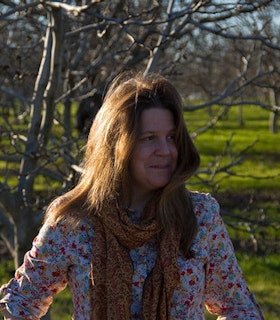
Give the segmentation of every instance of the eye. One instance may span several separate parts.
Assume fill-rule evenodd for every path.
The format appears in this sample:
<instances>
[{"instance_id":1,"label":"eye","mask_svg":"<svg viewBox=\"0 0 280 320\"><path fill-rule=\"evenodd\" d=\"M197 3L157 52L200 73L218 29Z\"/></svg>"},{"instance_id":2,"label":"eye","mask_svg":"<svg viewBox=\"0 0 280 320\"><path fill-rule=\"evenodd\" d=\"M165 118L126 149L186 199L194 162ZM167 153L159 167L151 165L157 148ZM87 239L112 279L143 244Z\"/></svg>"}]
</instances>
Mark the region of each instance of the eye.
<instances>
[{"instance_id":1,"label":"eye","mask_svg":"<svg viewBox=\"0 0 280 320\"><path fill-rule=\"evenodd\" d=\"M144 136L140 139L143 141L151 141L155 138L154 137L153 135L146 135L148 136Z\"/></svg>"},{"instance_id":2,"label":"eye","mask_svg":"<svg viewBox=\"0 0 280 320\"><path fill-rule=\"evenodd\" d=\"M173 133L169 135L168 134L167 139L168 141L175 142L176 138L176 137L175 133Z\"/></svg>"}]
</instances>

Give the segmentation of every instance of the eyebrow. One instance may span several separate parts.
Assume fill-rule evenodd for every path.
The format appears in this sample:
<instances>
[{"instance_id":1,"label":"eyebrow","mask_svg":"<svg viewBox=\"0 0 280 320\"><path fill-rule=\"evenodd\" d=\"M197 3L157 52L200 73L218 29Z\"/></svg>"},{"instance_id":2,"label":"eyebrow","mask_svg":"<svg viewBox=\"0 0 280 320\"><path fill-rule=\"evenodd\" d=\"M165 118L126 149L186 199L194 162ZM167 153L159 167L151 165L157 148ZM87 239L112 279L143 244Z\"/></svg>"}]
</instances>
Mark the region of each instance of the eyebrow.
<instances>
[{"instance_id":1,"label":"eyebrow","mask_svg":"<svg viewBox=\"0 0 280 320\"><path fill-rule=\"evenodd\" d=\"M138 133L143 134L148 134L148 133L152 134L158 132L156 131L146 130L148 131L141 131ZM172 133L176 132L176 128L175 127L171 129L166 133Z\"/></svg>"}]
</instances>

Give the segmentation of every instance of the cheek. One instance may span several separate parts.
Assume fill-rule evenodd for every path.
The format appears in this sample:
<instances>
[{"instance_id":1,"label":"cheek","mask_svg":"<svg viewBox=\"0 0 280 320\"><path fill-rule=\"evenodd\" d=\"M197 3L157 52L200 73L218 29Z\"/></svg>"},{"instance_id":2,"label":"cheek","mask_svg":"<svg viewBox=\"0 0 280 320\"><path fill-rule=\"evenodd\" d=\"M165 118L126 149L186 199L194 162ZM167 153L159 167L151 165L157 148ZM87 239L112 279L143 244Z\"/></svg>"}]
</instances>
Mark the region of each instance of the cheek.
<instances>
[{"instance_id":1,"label":"cheek","mask_svg":"<svg viewBox=\"0 0 280 320\"><path fill-rule=\"evenodd\" d=\"M141 146L136 146L132 154L131 161L135 162L133 163L144 162L147 158L148 160L150 153L151 155L151 148L149 148Z\"/></svg>"}]
</instances>

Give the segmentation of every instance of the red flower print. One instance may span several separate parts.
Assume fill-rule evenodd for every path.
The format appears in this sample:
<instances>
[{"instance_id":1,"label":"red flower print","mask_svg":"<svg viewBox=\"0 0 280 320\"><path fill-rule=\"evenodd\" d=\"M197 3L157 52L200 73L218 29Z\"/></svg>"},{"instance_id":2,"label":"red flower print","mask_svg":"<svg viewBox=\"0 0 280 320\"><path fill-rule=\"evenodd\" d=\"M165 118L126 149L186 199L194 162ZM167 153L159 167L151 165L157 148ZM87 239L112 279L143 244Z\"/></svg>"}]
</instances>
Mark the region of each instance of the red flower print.
<instances>
[{"instance_id":1,"label":"red flower print","mask_svg":"<svg viewBox=\"0 0 280 320\"><path fill-rule=\"evenodd\" d=\"M194 280L190 280L189 283L191 286L195 285L195 281Z\"/></svg>"},{"instance_id":2,"label":"red flower print","mask_svg":"<svg viewBox=\"0 0 280 320\"><path fill-rule=\"evenodd\" d=\"M61 274L57 271L53 271L55 272L52 272L52 276L55 277L57 277Z\"/></svg>"},{"instance_id":3,"label":"red flower print","mask_svg":"<svg viewBox=\"0 0 280 320\"><path fill-rule=\"evenodd\" d=\"M230 282L228 285L228 288L232 288L234 285L234 284Z\"/></svg>"},{"instance_id":4,"label":"red flower print","mask_svg":"<svg viewBox=\"0 0 280 320\"><path fill-rule=\"evenodd\" d=\"M189 307L190 305L190 303L187 299L184 303L185 305Z\"/></svg>"}]
</instances>

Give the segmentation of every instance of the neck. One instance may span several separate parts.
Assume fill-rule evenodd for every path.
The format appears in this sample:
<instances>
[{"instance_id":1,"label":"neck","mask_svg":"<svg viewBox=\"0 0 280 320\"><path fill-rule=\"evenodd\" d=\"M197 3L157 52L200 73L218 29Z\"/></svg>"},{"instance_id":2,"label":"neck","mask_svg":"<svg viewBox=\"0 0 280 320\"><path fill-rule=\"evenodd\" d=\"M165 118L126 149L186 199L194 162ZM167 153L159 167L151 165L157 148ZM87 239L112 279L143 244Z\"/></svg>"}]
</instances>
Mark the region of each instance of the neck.
<instances>
[{"instance_id":1,"label":"neck","mask_svg":"<svg viewBox=\"0 0 280 320\"><path fill-rule=\"evenodd\" d=\"M124 201L123 205L124 207L136 212L141 213L142 213L146 205L152 197L154 195L151 193L147 194L144 194L132 195L131 199L126 201Z\"/></svg>"},{"instance_id":2,"label":"neck","mask_svg":"<svg viewBox=\"0 0 280 320\"><path fill-rule=\"evenodd\" d=\"M157 192L155 191L156 192L152 192L140 194L132 194L131 200L129 205L129 209L130 208L139 212L143 212L144 209L148 202L155 196Z\"/></svg>"}]
</instances>

